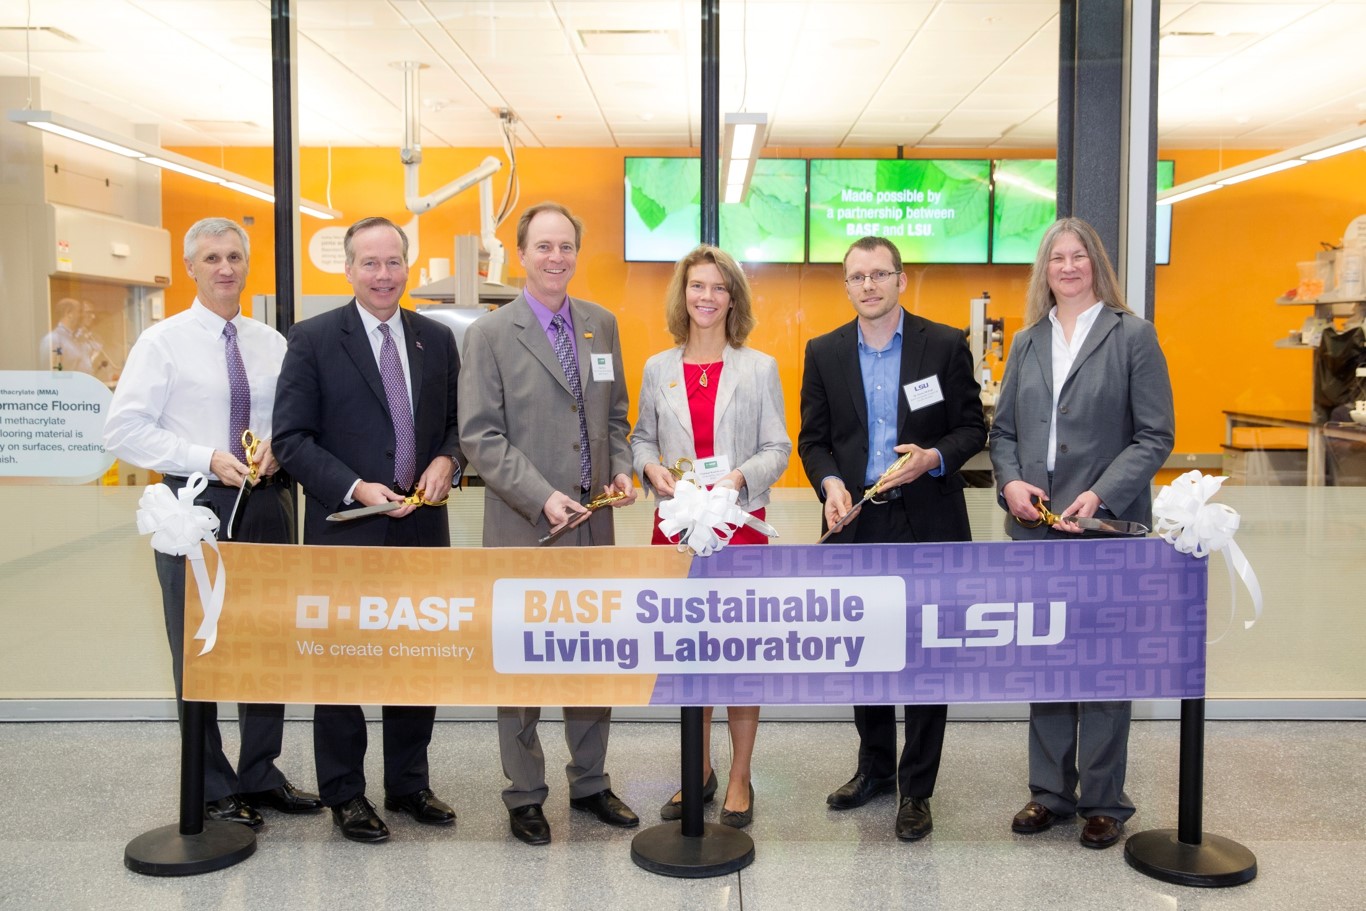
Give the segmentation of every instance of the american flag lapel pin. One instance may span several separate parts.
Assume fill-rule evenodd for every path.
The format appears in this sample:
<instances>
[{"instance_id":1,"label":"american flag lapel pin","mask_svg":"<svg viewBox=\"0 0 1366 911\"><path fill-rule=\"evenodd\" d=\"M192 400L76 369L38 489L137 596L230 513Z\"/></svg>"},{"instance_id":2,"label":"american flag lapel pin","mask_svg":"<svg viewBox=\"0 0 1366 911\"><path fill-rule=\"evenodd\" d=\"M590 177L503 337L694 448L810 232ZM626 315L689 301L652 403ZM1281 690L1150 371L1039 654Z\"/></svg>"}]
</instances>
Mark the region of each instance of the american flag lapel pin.
<instances>
[{"instance_id":1,"label":"american flag lapel pin","mask_svg":"<svg viewBox=\"0 0 1366 911\"><path fill-rule=\"evenodd\" d=\"M419 350L424 350L422 342L420 339L415 339L415 347Z\"/></svg>"}]
</instances>

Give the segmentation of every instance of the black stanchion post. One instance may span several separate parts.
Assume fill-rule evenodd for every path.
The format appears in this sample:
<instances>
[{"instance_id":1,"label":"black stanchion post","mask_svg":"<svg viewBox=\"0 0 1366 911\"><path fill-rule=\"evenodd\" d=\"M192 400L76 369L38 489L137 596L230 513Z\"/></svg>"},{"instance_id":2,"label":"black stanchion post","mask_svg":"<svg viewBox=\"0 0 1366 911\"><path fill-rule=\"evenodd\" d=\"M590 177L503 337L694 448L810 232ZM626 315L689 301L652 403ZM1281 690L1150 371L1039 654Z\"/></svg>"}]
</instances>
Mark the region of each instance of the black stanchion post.
<instances>
[{"instance_id":1,"label":"black stanchion post","mask_svg":"<svg viewBox=\"0 0 1366 911\"><path fill-rule=\"evenodd\" d=\"M1181 700L1178 828L1149 830L1132 836L1125 842L1125 859L1134 869L1160 880L1181 885L1200 887L1228 887L1250 882L1257 874L1257 862L1252 852L1237 842L1202 831L1204 739L1204 698Z\"/></svg>"},{"instance_id":2,"label":"black stanchion post","mask_svg":"<svg viewBox=\"0 0 1366 911\"><path fill-rule=\"evenodd\" d=\"M754 842L745 832L716 823L703 822L702 739L703 710L699 707L686 707L681 710L682 821L674 823L665 823L643 830L632 840L631 859L640 867L654 873L684 878L702 878L726 875L744 868L754 861Z\"/></svg>"},{"instance_id":3,"label":"black stanchion post","mask_svg":"<svg viewBox=\"0 0 1366 911\"><path fill-rule=\"evenodd\" d=\"M124 864L130 871L151 876L181 876L202 874L234 865L251 856L257 847L255 833L247 826L236 823L204 819L204 738L205 720L203 702L183 702L181 742L180 820L178 825L168 825L147 832L134 839L126 846Z\"/></svg>"}]
</instances>

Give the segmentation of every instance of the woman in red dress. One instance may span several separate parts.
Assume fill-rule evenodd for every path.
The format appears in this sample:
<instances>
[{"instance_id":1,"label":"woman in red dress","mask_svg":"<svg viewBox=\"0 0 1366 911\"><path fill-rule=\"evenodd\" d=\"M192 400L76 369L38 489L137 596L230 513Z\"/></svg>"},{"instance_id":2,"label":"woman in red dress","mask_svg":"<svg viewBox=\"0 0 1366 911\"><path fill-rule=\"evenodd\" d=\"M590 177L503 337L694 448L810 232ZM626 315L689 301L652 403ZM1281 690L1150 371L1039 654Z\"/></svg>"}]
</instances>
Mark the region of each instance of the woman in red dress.
<instances>
[{"instance_id":1,"label":"woman in red dress","mask_svg":"<svg viewBox=\"0 0 1366 911\"><path fill-rule=\"evenodd\" d=\"M700 485L726 484L739 491L737 505L762 520L770 489L785 469L792 449L785 425L782 390L776 360L745 345L755 324L748 281L734 258L718 248L702 244L678 262L666 296L667 324L677 346L653 356L646 364L638 403L639 419L632 433L633 462L646 490L663 499L673 495L675 479L669 470L679 458L692 461ZM727 709L733 756L720 822L740 829L752 821L754 801L750 770L760 708L732 706ZM707 707L703 725L704 799L711 802L718 787L710 755L711 707ZM730 544L764 544L767 537L749 526L740 526L731 538ZM681 819L681 794L676 794L661 810L662 819ZM656 510L653 544L677 544L661 532ZM703 470L703 460L716 462L710 470Z\"/></svg>"}]
</instances>

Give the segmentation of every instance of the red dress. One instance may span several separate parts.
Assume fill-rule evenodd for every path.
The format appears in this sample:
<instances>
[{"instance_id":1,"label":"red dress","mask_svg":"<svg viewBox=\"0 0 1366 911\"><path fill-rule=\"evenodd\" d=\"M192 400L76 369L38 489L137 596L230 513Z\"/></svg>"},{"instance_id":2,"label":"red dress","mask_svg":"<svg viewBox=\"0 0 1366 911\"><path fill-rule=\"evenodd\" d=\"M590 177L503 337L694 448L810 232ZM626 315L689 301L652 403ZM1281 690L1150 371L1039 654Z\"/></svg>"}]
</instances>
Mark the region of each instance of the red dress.
<instances>
[{"instance_id":1,"label":"red dress","mask_svg":"<svg viewBox=\"0 0 1366 911\"><path fill-rule=\"evenodd\" d=\"M700 381L703 374L701 365L683 363L685 386L687 391L690 415L694 436L694 449L698 459L714 456L714 419L716 395L722 364L718 362L707 366L708 385L703 386ZM730 539L730 544L768 544L768 536L745 524L736 530ZM677 537L670 538L661 531L659 512L656 508L651 544L678 544ZM761 508L751 513L760 520L765 519L765 510Z\"/></svg>"}]
</instances>

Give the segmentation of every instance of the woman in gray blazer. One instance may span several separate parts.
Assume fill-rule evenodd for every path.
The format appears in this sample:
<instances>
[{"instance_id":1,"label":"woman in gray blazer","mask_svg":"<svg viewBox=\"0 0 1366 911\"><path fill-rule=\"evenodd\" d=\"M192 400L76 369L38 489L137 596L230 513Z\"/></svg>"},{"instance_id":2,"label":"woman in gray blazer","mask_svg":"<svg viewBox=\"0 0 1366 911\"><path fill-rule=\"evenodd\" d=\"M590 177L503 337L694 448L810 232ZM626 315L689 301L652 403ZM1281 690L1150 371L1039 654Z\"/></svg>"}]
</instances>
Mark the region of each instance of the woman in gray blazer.
<instances>
[{"instance_id":1,"label":"woman in gray blazer","mask_svg":"<svg viewBox=\"0 0 1366 911\"><path fill-rule=\"evenodd\" d=\"M667 322L677 346L648 359L638 401L639 417L631 435L634 465L646 491L664 499L673 495L675 479L668 469L680 458L689 460L701 472L704 460L716 462L698 478L709 484L729 484L739 492L738 506L762 518L770 489L785 469L792 449L785 425L782 390L776 360L744 345L755 324L748 283L736 260L718 248L702 244L678 262L665 299ZM720 822L740 829L752 821L754 797L750 778L759 707L728 707L728 722L733 751L728 785ZM704 800L711 802L718 786L710 755L711 707L707 707L703 724ZM744 525L729 539L731 544L766 543L764 536ZM662 807L661 818L668 820L681 818L681 792ZM661 532L657 510L653 544L676 543Z\"/></svg>"},{"instance_id":2,"label":"woman in gray blazer","mask_svg":"<svg viewBox=\"0 0 1366 911\"><path fill-rule=\"evenodd\" d=\"M1112 517L1152 525L1151 482L1171 451L1174 440L1174 410L1168 370L1152 324L1127 308L1113 270L1094 228L1077 218L1055 221L1043 238L1027 292L1026 327L1013 340L989 441L999 500L1008 513L1007 530L1012 539L1041 539L1082 532L1072 521L1043 525L1036 501L1045 500L1056 515ZM1124 792L1131 702L1031 703L1029 745L1029 802L1011 821L1014 832L1031 835L1081 815L1087 820L1079 839L1086 847L1105 848L1115 844L1135 807Z\"/></svg>"}]
</instances>

